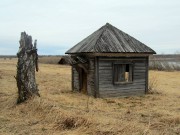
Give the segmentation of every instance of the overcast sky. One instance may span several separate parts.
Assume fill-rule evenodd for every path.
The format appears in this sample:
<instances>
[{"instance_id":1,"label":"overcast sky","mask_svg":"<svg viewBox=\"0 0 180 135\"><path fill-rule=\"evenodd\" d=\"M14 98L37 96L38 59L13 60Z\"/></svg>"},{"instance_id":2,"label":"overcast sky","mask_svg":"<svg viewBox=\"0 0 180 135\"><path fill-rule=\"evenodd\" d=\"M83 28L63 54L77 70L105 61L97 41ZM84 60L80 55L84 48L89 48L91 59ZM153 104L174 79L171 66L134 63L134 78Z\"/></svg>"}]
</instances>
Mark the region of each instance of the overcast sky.
<instances>
[{"instance_id":1,"label":"overcast sky","mask_svg":"<svg viewBox=\"0 0 180 135\"><path fill-rule=\"evenodd\" d=\"M180 52L180 0L0 0L0 55L14 55L17 53L19 46L20 33L23 31L32 36L33 39L37 39L38 51L40 55L50 54L51 55L60 55L65 53L70 48L95 31L108 22L119 29L129 34L150 47L160 54L163 53L171 53Z\"/></svg>"}]
</instances>

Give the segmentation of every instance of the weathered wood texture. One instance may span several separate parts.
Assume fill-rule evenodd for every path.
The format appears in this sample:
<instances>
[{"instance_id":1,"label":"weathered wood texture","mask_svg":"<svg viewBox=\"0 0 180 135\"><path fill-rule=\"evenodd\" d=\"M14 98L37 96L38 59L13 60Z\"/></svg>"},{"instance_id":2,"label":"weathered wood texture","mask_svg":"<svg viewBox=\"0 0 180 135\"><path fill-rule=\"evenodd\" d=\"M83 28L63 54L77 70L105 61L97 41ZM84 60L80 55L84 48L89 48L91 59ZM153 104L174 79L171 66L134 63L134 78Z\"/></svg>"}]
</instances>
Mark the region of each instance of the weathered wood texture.
<instances>
[{"instance_id":1,"label":"weathered wood texture","mask_svg":"<svg viewBox=\"0 0 180 135\"><path fill-rule=\"evenodd\" d=\"M145 93L147 78L147 59L145 58L135 58L131 57L133 58L100 58L99 61L99 96L102 97L106 97L123 96L138 95L142 95ZM113 63L125 63L129 61L131 61L133 64L133 81L132 83L122 84L113 84Z\"/></svg>"},{"instance_id":2,"label":"weathered wood texture","mask_svg":"<svg viewBox=\"0 0 180 135\"><path fill-rule=\"evenodd\" d=\"M73 65L71 66L78 64L83 64L87 62L87 59L83 57L81 57L77 55L78 56L64 55L66 56L62 56L58 63L59 64L64 64Z\"/></svg>"},{"instance_id":3,"label":"weathered wood texture","mask_svg":"<svg viewBox=\"0 0 180 135\"><path fill-rule=\"evenodd\" d=\"M87 94L93 96L95 95L95 91L94 86L95 88L94 79L95 79L94 76L95 74L94 69L95 71L94 66L94 59L89 59L89 61L88 65L89 65L87 73ZM80 92L80 76L78 72L77 73L77 68L74 67L76 66L72 67L72 89L73 91L77 91Z\"/></svg>"},{"instance_id":4,"label":"weathered wood texture","mask_svg":"<svg viewBox=\"0 0 180 135\"><path fill-rule=\"evenodd\" d=\"M37 62L38 58L36 46L36 39L34 45L32 43L32 37L28 35L24 32L21 33L21 38L19 42L20 44L19 50L17 54L18 59L17 68L17 73L16 78L18 90L18 98L17 103L19 103L23 102L31 97L35 95L38 95L39 97L38 88L36 83L35 74L35 68L37 72L38 70L38 64Z\"/></svg>"},{"instance_id":5,"label":"weathered wood texture","mask_svg":"<svg viewBox=\"0 0 180 135\"><path fill-rule=\"evenodd\" d=\"M80 86L79 82L80 78L79 79L79 74L74 66L73 68L72 66L72 78L73 76L72 81L72 86L73 90L72 88L73 91L78 91L79 92L80 91L80 87L78 86Z\"/></svg>"},{"instance_id":6,"label":"weathered wood texture","mask_svg":"<svg viewBox=\"0 0 180 135\"><path fill-rule=\"evenodd\" d=\"M95 82L95 97L99 97L99 57L95 57L95 66L94 64L95 70L95 76L94 74L95 78L94 80Z\"/></svg>"},{"instance_id":7,"label":"weathered wood texture","mask_svg":"<svg viewBox=\"0 0 180 135\"><path fill-rule=\"evenodd\" d=\"M88 95L95 96L95 83L94 82L95 78L95 74L94 61L95 63L94 59L89 59L89 65L87 77L87 87Z\"/></svg>"},{"instance_id":8,"label":"weathered wood texture","mask_svg":"<svg viewBox=\"0 0 180 135\"><path fill-rule=\"evenodd\" d=\"M139 95L144 94L148 87L148 56L156 53L154 50L139 41L133 37L120 30L108 23L103 26L70 49L65 54L70 54L71 60L70 58L71 65L77 65L85 70L87 74L87 88L88 94L97 97L123 96L128 95L133 95L137 94ZM115 84L113 81L113 62L119 62L124 63L129 62L134 64L129 67L130 72L133 65L133 73L129 72L129 77L132 81L125 84L117 81ZM73 70L74 79L73 83L73 87L78 89L78 77L77 72ZM92 60L88 63L87 63L89 59L94 59L94 61Z\"/></svg>"},{"instance_id":9,"label":"weathered wood texture","mask_svg":"<svg viewBox=\"0 0 180 135\"><path fill-rule=\"evenodd\" d=\"M149 82L148 84L149 72L149 57L146 57L146 80L145 91L146 95L148 92L148 88Z\"/></svg>"},{"instance_id":10,"label":"weathered wood texture","mask_svg":"<svg viewBox=\"0 0 180 135\"><path fill-rule=\"evenodd\" d=\"M108 23L107 24L103 26L99 29L83 40L67 51L66 54L70 54L87 53L112 53L110 52L117 53L140 53L155 54L156 52L150 48L133 37L120 30Z\"/></svg>"}]
</instances>

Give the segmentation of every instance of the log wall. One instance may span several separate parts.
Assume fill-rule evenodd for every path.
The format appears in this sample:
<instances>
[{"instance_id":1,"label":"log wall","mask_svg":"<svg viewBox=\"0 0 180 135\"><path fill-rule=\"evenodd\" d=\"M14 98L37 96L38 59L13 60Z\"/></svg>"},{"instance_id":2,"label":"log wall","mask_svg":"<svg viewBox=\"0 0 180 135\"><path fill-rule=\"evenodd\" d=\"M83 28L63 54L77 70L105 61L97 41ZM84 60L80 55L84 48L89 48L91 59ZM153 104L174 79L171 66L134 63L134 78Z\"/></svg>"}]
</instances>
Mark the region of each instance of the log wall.
<instances>
[{"instance_id":1,"label":"log wall","mask_svg":"<svg viewBox=\"0 0 180 135\"><path fill-rule=\"evenodd\" d=\"M103 58L99 58L98 65L99 66L98 69L99 78L98 82L99 90L99 97L111 97L124 96L141 95L145 94L146 88L147 90L147 86L146 82L148 82L148 63L148 59L147 57L133 58L134 57L126 58L105 58L101 57ZM125 62L129 61L133 63L133 81L132 83L122 84L114 84L113 81L113 64L114 62L123 63L127 63Z\"/></svg>"}]
</instances>

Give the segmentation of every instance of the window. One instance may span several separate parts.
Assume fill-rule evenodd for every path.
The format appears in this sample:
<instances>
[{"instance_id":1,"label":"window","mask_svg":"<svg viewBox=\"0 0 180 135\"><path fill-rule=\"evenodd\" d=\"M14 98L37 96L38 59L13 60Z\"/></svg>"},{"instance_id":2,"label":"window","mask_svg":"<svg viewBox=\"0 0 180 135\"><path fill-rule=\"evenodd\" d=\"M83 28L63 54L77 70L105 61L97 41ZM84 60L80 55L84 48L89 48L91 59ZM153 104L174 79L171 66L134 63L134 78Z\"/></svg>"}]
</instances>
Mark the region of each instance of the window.
<instances>
[{"instance_id":1,"label":"window","mask_svg":"<svg viewBox=\"0 0 180 135\"><path fill-rule=\"evenodd\" d=\"M133 79L132 76L132 71L133 73L132 66L133 68L132 64L114 64L113 73L114 77L113 75L114 79L114 84L120 84L127 83L131 83Z\"/></svg>"}]
</instances>

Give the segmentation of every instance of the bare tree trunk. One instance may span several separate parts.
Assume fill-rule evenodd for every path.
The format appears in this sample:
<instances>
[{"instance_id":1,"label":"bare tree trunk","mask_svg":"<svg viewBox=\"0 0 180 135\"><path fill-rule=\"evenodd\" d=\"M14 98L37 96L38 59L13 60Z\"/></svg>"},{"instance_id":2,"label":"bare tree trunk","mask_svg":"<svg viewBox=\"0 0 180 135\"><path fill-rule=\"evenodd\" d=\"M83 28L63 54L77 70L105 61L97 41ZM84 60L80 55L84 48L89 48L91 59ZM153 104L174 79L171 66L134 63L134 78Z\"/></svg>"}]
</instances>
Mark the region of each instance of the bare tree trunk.
<instances>
[{"instance_id":1,"label":"bare tree trunk","mask_svg":"<svg viewBox=\"0 0 180 135\"><path fill-rule=\"evenodd\" d=\"M18 90L18 96L17 103L19 103L23 102L33 96L37 96L36 95L40 96L38 92L38 88L36 83L35 74L35 67L37 72L38 70L38 58L36 44L36 39L33 46L32 41L32 37L27 35L25 32L22 32L21 34L21 38L19 42L20 44L19 50L17 54L18 58L17 69L17 73L16 78Z\"/></svg>"}]
</instances>

